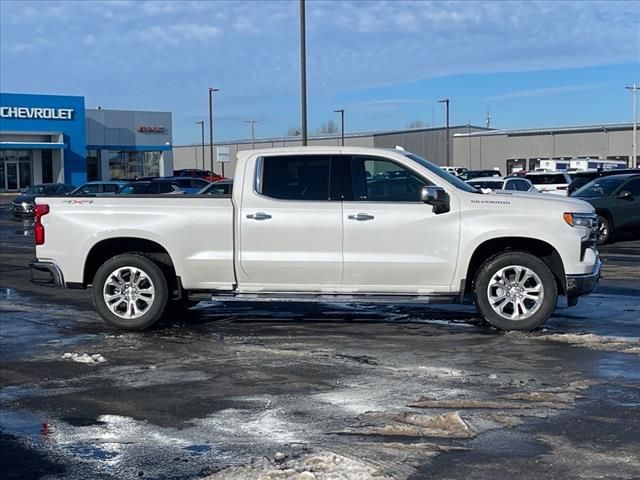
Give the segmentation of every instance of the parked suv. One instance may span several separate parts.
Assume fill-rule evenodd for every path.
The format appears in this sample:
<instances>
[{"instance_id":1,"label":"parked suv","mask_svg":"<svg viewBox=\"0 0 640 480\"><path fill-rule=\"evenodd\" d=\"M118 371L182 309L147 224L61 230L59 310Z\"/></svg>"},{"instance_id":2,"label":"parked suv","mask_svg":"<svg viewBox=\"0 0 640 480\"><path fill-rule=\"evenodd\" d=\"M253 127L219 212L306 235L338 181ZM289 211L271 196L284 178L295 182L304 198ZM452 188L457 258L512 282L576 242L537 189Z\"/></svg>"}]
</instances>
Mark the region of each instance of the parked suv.
<instances>
[{"instance_id":1,"label":"parked suv","mask_svg":"<svg viewBox=\"0 0 640 480\"><path fill-rule=\"evenodd\" d=\"M220 181L226 178L216 173L209 170L191 169L180 169L178 170L174 170L173 175L175 177L194 177L201 178L207 181L212 182Z\"/></svg>"},{"instance_id":2,"label":"parked suv","mask_svg":"<svg viewBox=\"0 0 640 480\"><path fill-rule=\"evenodd\" d=\"M567 195L567 189L570 182L571 184L571 179L567 172L554 172L545 171L541 172L531 172L526 174L524 178L528 179L540 192L562 195Z\"/></svg>"},{"instance_id":3,"label":"parked suv","mask_svg":"<svg viewBox=\"0 0 640 480\"><path fill-rule=\"evenodd\" d=\"M597 178L614 175L627 174L640 174L640 169L611 169L603 170L598 170L575 172L573 174L573 179L568 188L568 195L570 195L588 183Z\"/></svg>"},{"instance_id":4,"label":"parked suv","mask_svg":"<svg viewBox=\"0 0 640 480\"><path fill-rule=\"evenodd\" d=\"M512 177L483 177L470 180L465 182L484 193L499 191L520 191L522 192L537 191L530 181L524 178Z\"/></svg>"},{"instance_id":5,"label":"parked suv","mask_svg":"<svg viewBox=\"0 0 640 480\"><path fill-rule=\"evenodd\" d=\"M29 188L12 200L9 205L9 210L16 217L24 215L33 215L35 206L35 201L36 197L46 197L51 196L66 195L75 189L74 185L55 183L46 183L44 184L38 184Z\"/></svg>"},{"instance_id":6,"label":"parked suv","mask_svg":"<svg viewBox=\"0 0 640 480\"><path fill-rule=\"evenodd\" d=\"M80 195L113 195L119 192L127 183L126 181L92 181L84 184L72 191L70 194L75 196Z\"/></svg>"},{"instance_id":7,"label":"parked suv","mask_svg":"<svg viewBox=\"0 0 640 480\"><path fill-rule=\"evenodd\" d=\"M119 195L136 194L183 194L185 193L174 180L166 180L156 179L158 180L132 182L124 186L119 193Z\"/></svg>"},{"instance_id":8,"label":"parked suv","mask_svg":"<svg viewBox=\"0 0 640 480\"><path fill-rule=\"evenodd\" d=\"M589 203L595 208L598 218L597 243L601 245L611 241L616 231L627 230L640 235L640 174L625 174L601 177L592 181L573 193L572 197L578 198Z\"/></svg>"}]
</instances>

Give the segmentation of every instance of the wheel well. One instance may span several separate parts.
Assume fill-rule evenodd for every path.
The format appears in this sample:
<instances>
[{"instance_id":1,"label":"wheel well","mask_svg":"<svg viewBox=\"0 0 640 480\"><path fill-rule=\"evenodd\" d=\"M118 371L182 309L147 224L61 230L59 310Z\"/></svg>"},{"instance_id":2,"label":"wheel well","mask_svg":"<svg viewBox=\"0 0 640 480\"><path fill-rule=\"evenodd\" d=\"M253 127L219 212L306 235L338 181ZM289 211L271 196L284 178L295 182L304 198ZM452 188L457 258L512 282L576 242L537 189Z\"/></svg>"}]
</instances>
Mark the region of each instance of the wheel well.
<instances>
[{"instance_id":1,"label":"wheel well","mask_svg":"<svg viewBox=\"0 0 640 480\"><path fill-rule=\"evenodd\" d=\"M115 256L126 253L140 253L155 260L165 273L170 287L175 287L177 282L175 269L169 253L159 244L153 241L139 238L125 237L104 240L93 246L88 255L85 264L83 278L84 286L92 284L95 274L101 265L109 259Z\"/></svg>"},{"instance_id":2,"label":"wheel well","mask_svg":"<svg viewBox=\"0 0 640 480\"><path fill-rule=\"evenodd\" d=\"M605 209L596 209L596 214L604 217L608 220L609 224L610 232L612 233L614 229L613 218L610 211Z\"/></svg>"},{"instance_id":3,"label":"wheel well","mask_svg":"<svg viewBox=\"0 0 640 480\"><path fill-rule=\"evenodd\" d=\"M480 267L491 257L497 254L509 251L524 251L532 254L544 261L553 273L558 287L558 292L562 294L566 293L565 284L565 275L564 268L561 257L554 247L544 241L533 239L517 237L506 237L488 240L476 248L471 258L467 272L465 287L465 292L471 292L473 287L473 282Z\"/></svg>"}]
</instances>

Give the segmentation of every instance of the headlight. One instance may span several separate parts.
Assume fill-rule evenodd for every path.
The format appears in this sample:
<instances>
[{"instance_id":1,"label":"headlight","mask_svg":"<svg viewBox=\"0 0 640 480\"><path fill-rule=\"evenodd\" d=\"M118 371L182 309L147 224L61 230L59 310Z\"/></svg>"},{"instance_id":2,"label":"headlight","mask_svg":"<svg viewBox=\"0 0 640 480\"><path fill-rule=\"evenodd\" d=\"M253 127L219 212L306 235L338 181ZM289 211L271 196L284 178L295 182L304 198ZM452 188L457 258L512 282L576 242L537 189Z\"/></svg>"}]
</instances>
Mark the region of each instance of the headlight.
<instances>
[{"instance_id":1,"label":"headlight","mask_svg":"<svg viewBox=\"0 0 640 480\"><path fill-rule=\"evenodd\" d=\"M570 213L566 212L563 215L565 222L569 225L575 227L591 228L595 228L597 224L597 217L595 214L587 213Z\"/></svg>"}]
</instances>

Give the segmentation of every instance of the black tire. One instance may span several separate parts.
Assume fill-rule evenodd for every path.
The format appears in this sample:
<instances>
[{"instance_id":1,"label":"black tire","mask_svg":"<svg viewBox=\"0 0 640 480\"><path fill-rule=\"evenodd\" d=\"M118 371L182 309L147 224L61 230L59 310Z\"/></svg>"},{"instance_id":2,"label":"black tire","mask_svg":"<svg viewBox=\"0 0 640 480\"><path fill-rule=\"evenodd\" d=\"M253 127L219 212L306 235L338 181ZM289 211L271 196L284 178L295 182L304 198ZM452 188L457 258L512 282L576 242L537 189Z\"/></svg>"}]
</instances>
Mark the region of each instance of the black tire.
<instances>
[{"instance_id":1,"label":"black tire","mask_svg":"<svg viewBox=\"0 0 640 480\"><path fill-rule=\"evenodd\" d=\"M474 302L483 319L496 328L507 331L513 330L528 331L538 328L550 317L555 308L558 294L556 280L548 265L538 258L528 253L519 251L514 251L494 256L485 262L478 271L474 283L473 292ZM504 275L510 290L501 289L493 283L498 279L498 274ZM539 299L520 297L512 301L515 297L507 295L511 293L516 296L529 289L529 294ZM520 285L516 280L517 271L510 267L520 267L523 271ZM539 283L541 286L542 296L532 291ZM491 305L490 294L497 308L502 310L502 316ZM495 298L505 295L505 300L498 303ZM510 314L516 315L523 318L505 318ZM534 274L524 281L527 276L525 269ZM530 308L525 314L524 308Z\"/></svg>"},{"instance_id":2,"label":"black tire","mask_svg":"<svg viewBox=\"0 0 640 480\"><path fill-rule=\"evenodd\" d=\"M121 329L132 330L143 330L149 328L161 319L166 311L169 299L169 292L167 279L161 268L151 259L139 253L127 253L115 257L105 262L97 271L93 279L92 296L94 306L96 310L107 323ZM121 295L119 291L110 291L113 283L110 279L111 274L121 268L126 271L126 267L132 267L143 272L151 283L153 290L152 300L148 301L142 295L135 300L136 308L143 305L147 311L135 318L124 318L114 313L107 304L105 297L105 292ZM110 280L109 286L104 285Z\"/></svg>"},{"instance_id":3,"label":"black tire","mask_svg":"<svg viewBox=\"0 0 640 480\"><path fill-rule=\"evenodd\" d=\"M612 233L613 227L611 222L608 217L604 215L598 214L598 227L597 231L596 240L597 245L604 245L610 242L612 238Z\"/></svg>"}]
</instances>

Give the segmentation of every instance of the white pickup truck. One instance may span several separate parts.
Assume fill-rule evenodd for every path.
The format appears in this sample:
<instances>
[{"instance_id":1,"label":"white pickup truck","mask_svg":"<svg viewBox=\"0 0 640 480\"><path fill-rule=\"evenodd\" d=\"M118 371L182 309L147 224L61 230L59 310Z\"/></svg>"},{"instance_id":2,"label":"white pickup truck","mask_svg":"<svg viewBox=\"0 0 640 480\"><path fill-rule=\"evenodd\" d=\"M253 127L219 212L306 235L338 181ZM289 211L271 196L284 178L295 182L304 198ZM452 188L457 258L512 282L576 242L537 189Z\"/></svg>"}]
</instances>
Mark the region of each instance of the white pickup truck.
<instances>
[{"instance_id":1,"label":"white pickup truck","mask_svg":"<svg viewBox=\"0 0 640 480\"><path fill-rule=\"evenodd\" d=\"M79 289L91 286L96 311L110 324L127 329L144 329L156 323L170 306L180 305L190 295L205 293L219 300L291 300L346 303L457 302L470 295L483 319L502 330L531 330L543 324L555 310L558 296L566 295L570 306L595 288L600 274L600 261L595 246L596 217L590 204L574 199L515 192L500 195L482 194L430 162L406 151L350 147L304 147L239 152L232 194L224 196L187 195L179 196L120 195L109 197L62 197L37 199L35 230L37 259L31 264L33 282Z\"/></svg>"}]
</instances>

